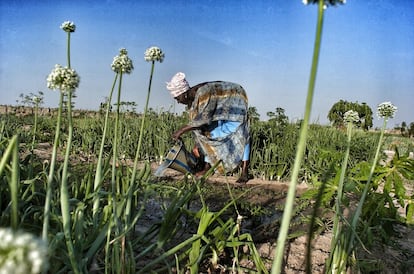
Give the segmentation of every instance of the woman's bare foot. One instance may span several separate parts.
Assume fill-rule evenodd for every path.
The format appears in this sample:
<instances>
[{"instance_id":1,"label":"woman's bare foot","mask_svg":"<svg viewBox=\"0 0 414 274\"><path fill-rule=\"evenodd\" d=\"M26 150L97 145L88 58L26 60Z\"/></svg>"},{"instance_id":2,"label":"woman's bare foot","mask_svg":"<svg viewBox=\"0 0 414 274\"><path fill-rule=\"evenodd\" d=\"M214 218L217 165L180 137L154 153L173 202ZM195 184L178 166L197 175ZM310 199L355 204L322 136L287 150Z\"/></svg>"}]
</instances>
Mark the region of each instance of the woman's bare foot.
<instances>
[{"instance_id":1,"label":"woman's bare foot","mask_svg":"<svg viewBox=\"0 0 414 274\"><path fill-rule=\"evenodd\" d=\"M247 183L248 180L252 178L248 173L248 171L249 161L243 161L242 164L242 169L241 176L239 178L236 182L236 183L243 184Z\"/></svg>"},{"instance_id":2,"label":"woman's bare foot","mask_svg":"<svg viewBox=\"0 0 414 274\"><path fill-rule=\"evenodd\" d=\"M248 174L243 174L237 179L236 183L243 184L247 183L251 178Z\"/></svg>"}]
</instances>

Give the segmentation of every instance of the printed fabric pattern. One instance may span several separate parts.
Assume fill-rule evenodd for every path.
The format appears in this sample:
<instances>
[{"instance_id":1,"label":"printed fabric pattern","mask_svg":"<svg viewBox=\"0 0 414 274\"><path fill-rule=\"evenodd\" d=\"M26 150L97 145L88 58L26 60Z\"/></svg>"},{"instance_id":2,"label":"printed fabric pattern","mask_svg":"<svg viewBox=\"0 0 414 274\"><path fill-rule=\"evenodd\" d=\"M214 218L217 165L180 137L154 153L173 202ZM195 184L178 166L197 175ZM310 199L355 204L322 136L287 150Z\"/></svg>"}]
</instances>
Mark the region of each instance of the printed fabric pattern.
<instances>
[{"instance_id":1,"label":"printed fabric pattern","mask_svg":"<svg viewBox=\"0 0 414 274\"><path fill-rule=\"evenodd\" d=\"M222 165L218 165L218 171L222 173L233 171L240 163L243 157L245 146L249 140L249 130L247 120L248 100L245 91L240 85L228 82L216 81L218 82L210 82L199 85L196 94L195 99L189 111L190 119L190 125L201 128L198 130L193 131L195 136L196 142L200 147L211 165L215 165L218 161L222 160ZM241 122L236 130L228 135L223 137L213 138L209 137L209 132L214 128L218 121L230 121Z\"/></svg>"}]
</instances>

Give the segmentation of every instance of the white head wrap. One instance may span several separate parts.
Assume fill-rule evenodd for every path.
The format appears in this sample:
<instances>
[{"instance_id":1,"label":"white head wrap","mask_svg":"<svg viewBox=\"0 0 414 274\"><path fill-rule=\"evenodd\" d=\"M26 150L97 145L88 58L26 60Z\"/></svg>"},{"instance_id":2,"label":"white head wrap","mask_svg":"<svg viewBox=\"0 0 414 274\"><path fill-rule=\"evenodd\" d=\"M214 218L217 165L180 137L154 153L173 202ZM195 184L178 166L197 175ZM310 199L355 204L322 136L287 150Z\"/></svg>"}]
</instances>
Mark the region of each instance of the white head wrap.
<instances>
[{"instance_id":1,"label":"white head wrap","mask_svg":"<svg viewBox=\"0 0 414 274\"><path fill-rule=\"evenodd\" d=\"M185 78L185 74L181 72L177 72L172 78L170 82L167 82L167 88L171 93L173 97L176 97L188 91L190 88L189 84Z\"/></svg>"}]
</instances>

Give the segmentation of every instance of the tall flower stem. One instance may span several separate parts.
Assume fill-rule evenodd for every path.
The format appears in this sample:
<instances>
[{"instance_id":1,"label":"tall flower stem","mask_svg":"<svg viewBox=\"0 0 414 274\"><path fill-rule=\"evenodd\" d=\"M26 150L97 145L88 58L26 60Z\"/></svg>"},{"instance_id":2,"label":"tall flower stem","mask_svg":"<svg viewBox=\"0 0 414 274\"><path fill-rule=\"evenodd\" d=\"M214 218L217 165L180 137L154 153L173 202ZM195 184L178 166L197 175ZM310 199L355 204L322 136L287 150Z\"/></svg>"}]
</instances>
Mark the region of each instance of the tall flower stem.
<instances>
[{"instance_id":1,"label":"tall flower stem","mask_svg":"<svg viewBox=\"0 0 414 274\"><path fill-rule=\"evenodd\" d=\"M119 211L117 209L117 185L116 187L117 179L116 173L117 171L118 137L119 127L120 105L122 78L123 74L121 70L115 74L119 74L116 117L115 120L115 127L112 146L113 150L112 163L111 186L111 194L109 200L111 204L108 205L111 206L112 204L112 217L111 224L108 229L106 246L105 247L106 252L105 259L106 263L111 259L111 268L119 271L120 267L119 263L122 250L120 250L121 245L117 237L120 233ZM114 226L115 238L116 239L112 241L110 240L112 228ZM113 249L110 255L110 247L111 243L113 245ZM107 274L107 267L105 271Z\"/></svg>"},{"instance_id":2,"label":"tall flower stem","mask_svg":"<svg viewBox=\"0 0 414 274\"><path fill-rule=\"evenodd\" d=\"M12 158L11 175L12 173L11 180L9 181L9 185L11 197L11 226L14 232L18 227L18 195L20 179L19 159L18 152L18 135L14 135L10 140L9 144L5 150L0 160L0 177L3 173L3 171L7 169L9 158Z\"/></svg>"},{"instance_id":3,"label":"tall flower stem","mask_svg":"<svg viewBox=\"0 0 414 274\"><path fill-rule=\"evenodd\" d=\"M11 223L13 230L16 231L18 227L18 213L19 215L18 206L18 199L20 176L19 162L18 145L18 141L16 141L14 145L13 151L12 162L12 175L10 185L11 193L12 197L11 202L12 200L11 218L12 222Z\"/></svg>"},{"instance_id":4,"label":"tall flower stem","mask_svg":"<svg viewBox=\"0 0 414 274\"><path fill-rule=\"evenodd\" d=\"M330 256L327 263L326 269L332 272L338 273L342 273L346 266L346 254L344 254L345 251L343 247L345 243L343 242L345 239L342 233L342 227L340 221L342 215L342 211L341 209L342 205L343 189L345 177L350 152L353 124L348 122L347 127L347 146L344 158L342 164L341 168L341 172L338 185L336 201L335 206L335 214L333 224L333 238L331 242L330 252L331 252Z\"/></svg>"},{"instance_id":5,"label":"tall flower stem","mask_svg":"<svg viewBox=\"0 0 414 274\"><path fill-rule=\"evenodd\" d=\"M33 153L34 147L35 145L37 129L38 120L38 116L39 104L36 99L34 109L34 123L32 137L31 150L32 155Z\"/></svg>"},{"instance_id":6,"label":"tall flower stem","mask_svg":"<svg viewBox=\"0 0 414 274\"><path fill-rule=\"evenodd\" d=\"M317 72L323 25L324 5L324 0L319 0L318 7L318 13L316 34L310 78L306 102L304 118L300 132L299 141L297 149L290 183L280 229L277 241L275 256L272 267L272 274L280 273L281 272L285 243L287 238L289 226L292 215L295 196L298 177L299 172L305 149L309 122L312 105Z\"/></svg>"},{"instance_id":7,"label":"tall flower stem","mask_svg":"<svg viewBox=\"0 0 414 274\"><path fill-rule=\"evenodd\" d=\"M32 135L32 141L30 149L31 156L30 160L31 162L29 166L29 178L32 178L33 174L33 164L34 154L34 150L36 139L37 128L38 120L38 115L39 103L37 99L35 100L34 115L34 123ZM34 184L32 187L34 192Z\"/></svg>"},{"instance_id":8,"label":"tall flower stem","mask_svg":"<svg viewBox=\"0 0 414 274\"><path fill-rule=\"evenodd\" d=\"M62 110L63 99L64 95L61 91L60 96L57 120L54 142L52 152L51 160L49 169L49 173L47 178L46 193L44 211L44 215L42 235L42 239L46 242L48 242L48 233L50 214L50 209L52 190L53 179L57 155L57 151L59 144L60 133Z\"/></svg>"},{"instance_id":9,"label":"tall flower stem","mask_svg":"<svg viewBox=\"0 0 414 274\"><path fill-rule=\"evenodd\" d=\"M144 111L141 123L139 139L137 148L136 155L135 159L137 159L139 154L142 143L144 127L145 123L146 113L147 115L149 101L151 90L152 81L155 63L155 61L152 61L150 76L148 90Z\"/></svg>"},{"instance_id":10,"label":"tall flower stem","mask_svg":"<svg viewBox=\"0 0 414 274\"><path fill-rule=\"evenodd\" d=\"M71 68L70 53L70 44L71 32L67 32L67 59L68 67Z\"/></svg>"},{"instance_id":11,"label":"tall flower stem","mask_svg":"<svg viewBox=\"0 0 414 274\"><path fill-rule=\"evenodd\" d=\"M68 134L66 146L65 156L63 166L60 193L61 212L62 216L63 230L65 236L68 253L69 257L74 273L80 273L78 266L77 260L75 256L75 252L72 241L71 222L68 185L68 177L69 158L71 151L73 132L72 107L72 97L74 90L69 88L66 92L67 100L67 107L68 129ZM67 66L70 70L71 67L70 54L70 43L71 31L67 31Z\"/></svg>"},{"instance_id":12,"label":"tall flower stem","mask_svg":"<svg viewBox=\"0 0 414 274\"><path fill-rule=\"evenodd\" d=\"M64 233L69 256L74 273L80 273L78 266L72 241L71 230L70 207L69 203L69 199L68 184L67 185L68 177L68 171L69 159L71 148L73 131L72 110L71 103L72 105L72 92L68 90L67 96L68 126L68 135L65 155L63 167L60 193L61 211L62 215L63 229Z\"/></svg>"},{"instance_id":13,"label":"tall flower stem","mask_svg":"<svg viewBox=\"0 0 414 274\"><path fill-rule=\"evenodd\" d=\"M139 138L134 161L134 166L129 186L128 197L126 208L126 222L127 226L126 229L128 229L129 221L131 217L131 213L132 193L132 187L134 183L136 176L137 165L138 163L140 150L144 133L144 128L149 101L151 90L152 81L155 63L155 61L152 61L150 76L148 90L145 107L144 110L141 122Z\"/></svg>"},{"instance_id":14,"label":"tall flower stem","mask_svg":"<svg viewBox=\"0 0 414 274\"><path fill-rule=\"evenodd\" d=\"M117 106L115 124L114 136L112 145L113 149L112 169L111 184L112 202L114 218L114 223L116 227L118 227L118 219L116 207L116 176L117 156L118 152L117 148L118 144L119 124L120 110L120 103L121 93L122 79L123 73L119 72L118 94L117 99ZM119 232L117 228L116 232Z\"/></svg>"},{"instance_id":15,"label":"tall flower stem","mask_svg":"<svg viewBox=\"0 0 414 274\"><path fill-rule=\"evenodd\" d=\"M358 203L357 209L352 217L351 224L350 232L349 243L347 250L348 257L352 251L354 247L355 233L359 218L361 214L363 205L365 201L369 189L370 189L373 176L379 157L381 148L382 147L382 143L384 132L385 131L388 119L386 118L385 117L381 131L380 136L377 147L375 156L370 171L368 178L368 179L363 190L362 195Z\"/></svg>"},{"instance_id":16,"label":"tall flower stem","mask_svg":"<svg viewBox=\"0 0 414 274\"><path fill-rule=\"evenodd\" d=\"M109 117L110 109L112 98L113 92L118 78L118 74L116 74L113 82L109 97L107 101L105 119L103 132L101 142L99 153L97 161L96 173L95 174L94 186L93 217L96 218L100 203L99 188L102 182L103 178L102 168L103 154L105 143L107 133Z\"/></svg>"}]
</instances>

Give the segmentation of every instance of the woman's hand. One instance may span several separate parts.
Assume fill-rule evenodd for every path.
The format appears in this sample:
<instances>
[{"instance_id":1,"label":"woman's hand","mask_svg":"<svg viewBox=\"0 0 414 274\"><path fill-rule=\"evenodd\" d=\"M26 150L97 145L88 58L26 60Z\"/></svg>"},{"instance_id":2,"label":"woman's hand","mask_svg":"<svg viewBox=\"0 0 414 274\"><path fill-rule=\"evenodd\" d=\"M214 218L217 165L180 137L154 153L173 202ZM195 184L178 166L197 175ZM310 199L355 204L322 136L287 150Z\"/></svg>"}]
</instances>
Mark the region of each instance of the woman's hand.
<instances>
[{"instance_id":1,"label":"woman's hand","mask_svg":"<svg viewBox=\"0 0 414 274\"><path fill-rule=\"evenodd\" d=\"M174 140L178 140L181 136L183 134L191 130L195 129L197 128L189 125L186 125L184 126L175 132L173 133L172 137Z\"/></svg>"},{"instance_id":2,"label":"woman's hand","mask_svg":"<svg viewBox=\"0 0 414 274\"><path fill-rule=\"evenodd\" d=\"M173 141L174 140L176 141L179 140L181 136L184 132L180 129L181 130L178 130L172 134Z\"/></svg>"}]
</instances>

